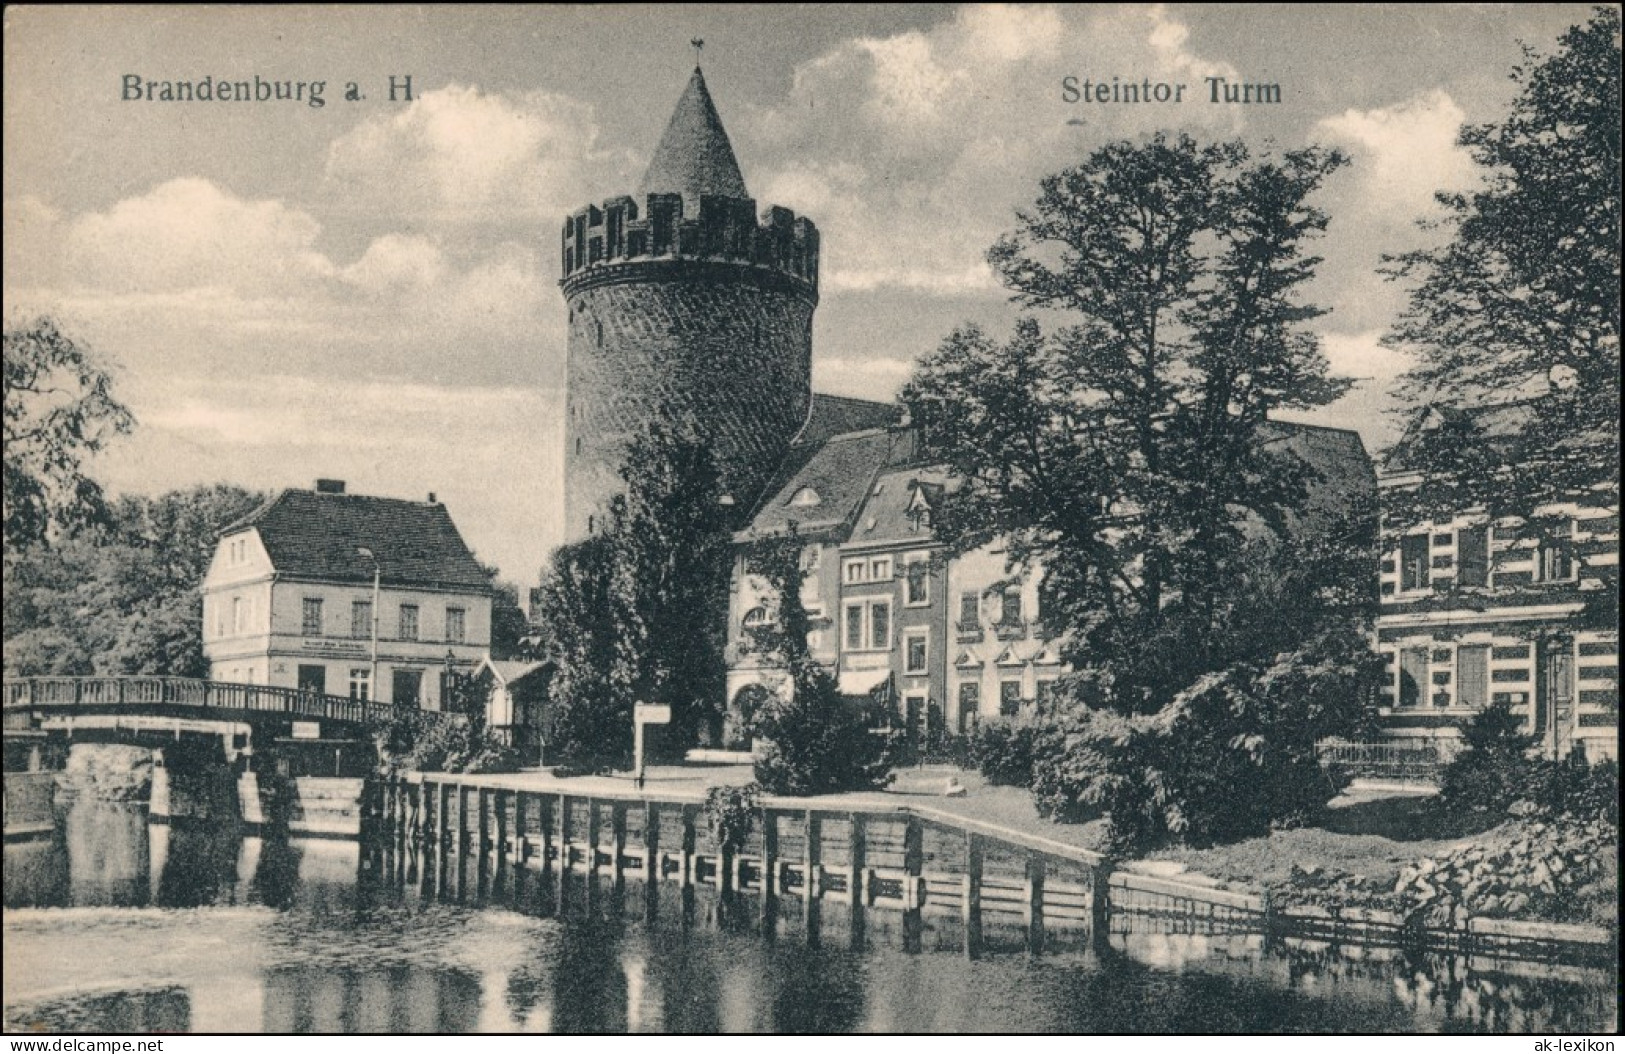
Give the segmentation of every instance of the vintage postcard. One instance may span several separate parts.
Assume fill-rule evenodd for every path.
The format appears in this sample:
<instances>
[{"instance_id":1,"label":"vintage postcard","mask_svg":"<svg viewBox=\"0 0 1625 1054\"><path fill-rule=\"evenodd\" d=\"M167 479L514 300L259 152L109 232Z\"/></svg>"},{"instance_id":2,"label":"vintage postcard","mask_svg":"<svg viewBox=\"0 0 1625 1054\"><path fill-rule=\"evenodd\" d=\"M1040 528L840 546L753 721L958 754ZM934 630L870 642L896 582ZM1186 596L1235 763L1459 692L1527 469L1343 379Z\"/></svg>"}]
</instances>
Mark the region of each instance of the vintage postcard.
<instances>
[{"instance_id":1,"label":"vintage postcard","mask_svg":"<svg viewBox=\"0 0 1625 1054\"><path fill-rule=\"evenodd\" d=\"M1603 1034L1618 1028L1619 8L1561 5L829 5L7 7L4 41L5 576L4 1028L11 1033L861 1032Z\"/></svg>"}]
</instances>

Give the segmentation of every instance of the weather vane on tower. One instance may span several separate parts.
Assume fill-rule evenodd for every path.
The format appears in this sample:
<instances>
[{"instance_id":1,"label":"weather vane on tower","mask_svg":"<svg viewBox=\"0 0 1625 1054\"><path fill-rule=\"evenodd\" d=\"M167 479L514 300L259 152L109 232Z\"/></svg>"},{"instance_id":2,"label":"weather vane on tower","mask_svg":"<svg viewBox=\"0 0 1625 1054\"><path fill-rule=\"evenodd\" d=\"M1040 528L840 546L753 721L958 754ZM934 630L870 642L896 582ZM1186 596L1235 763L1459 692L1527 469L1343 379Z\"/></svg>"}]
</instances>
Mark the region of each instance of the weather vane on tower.
<instances>
[{"instance_id":1,"label":"weather vane on tower","mask_svg":"<svg viewBox=\"0 0 1625 1054\"><path fill-rule=\"evenodd\" d=\"M694 48L696 69L700 66L701 53L704 43L703 39L697 37L691 39L691 46Z\"/></svg>"}]
</instances>

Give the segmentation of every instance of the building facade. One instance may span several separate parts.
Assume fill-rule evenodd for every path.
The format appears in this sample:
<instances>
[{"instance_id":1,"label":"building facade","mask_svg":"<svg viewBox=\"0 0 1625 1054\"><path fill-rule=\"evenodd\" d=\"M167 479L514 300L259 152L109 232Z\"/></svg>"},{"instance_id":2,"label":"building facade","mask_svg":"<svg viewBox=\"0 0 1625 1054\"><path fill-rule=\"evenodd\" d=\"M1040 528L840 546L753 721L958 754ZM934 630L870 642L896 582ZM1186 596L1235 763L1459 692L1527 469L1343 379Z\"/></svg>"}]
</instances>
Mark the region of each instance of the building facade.
<instances>
[{"instance_id":1,"label":"building facade","mask_svg":"<svg viewBox=\"0 0 1625 1054\"><path fill-rule=\"evenodd\" d=\"M461 538L445 507L432 499L422 502L346 494L343 482L323 480L315 490L287 490L222 532L203 584L203 642L212 680L271 685L440 710L445 674L471 672L490 648L491 592L488 577Z\"/></svg>"},{"instance_id":2,"label":"building facade","mask_svg":"<svg viewBox=\"0 0 1625 1054\"><path fill-rule=\"evenodd\" d=\"M1537 507L1529 517L1492 516L1482 507L1469 507L1422 523L1385 530L1386 549L1381 560L1377 646L1387 670L1380 711L1386 733L1396 741L1414 743L1458 739L1461 725L1487 705L1504 701L1522 715L1545 755L1562 759L1577 750L1589 758L1618 757L1618 630L1605 600L1618 594L1618 507L1578 497L1573 501ZM1408 463L1403 439L1385 460L1378 479L1382 494L1393 494L1416 486L1422 478ZM1488 437L1518 426L1519 405L1507 405L1474 412ZM1432 426L1443 411L1428 408L1412 423L1415 430Z\"/></svg>"},{"instance_id":3,"label":"building facade","mask_svg":"<svg viewBox=\"0 0 1625 1054\"><path fill-rule=\"evenodd\" d=\"M759 505L749 526L739 533L729 630L729 705L734 714L745 714L763 693L788 691L787 678L750 648L750 628L774 617L774 599L766 582L750 572L749 545L793 531L804 541L801 601L813 619L811 654L834 671L844 694L882 696L914 744L929 744L943 734L963 734L982 720L1028 716L1064 671L1062 642L1042 611L1042 568L1011 567L1006 549L996 543L955 556L934 535L932 516L939 502L961 484L946 468L920 460L915 430L894 416L890 425L840 434L795 448L772 495ZM1339 528L1358 508L1373 509L1377 479L1359 436L1352 431L1270 421L1261 429L1263 442L1284 449L1312 469L1306 498L1289 527L1299 539ZM870 404L876 415L891 408Z\"/></svg>"}]
</instances>

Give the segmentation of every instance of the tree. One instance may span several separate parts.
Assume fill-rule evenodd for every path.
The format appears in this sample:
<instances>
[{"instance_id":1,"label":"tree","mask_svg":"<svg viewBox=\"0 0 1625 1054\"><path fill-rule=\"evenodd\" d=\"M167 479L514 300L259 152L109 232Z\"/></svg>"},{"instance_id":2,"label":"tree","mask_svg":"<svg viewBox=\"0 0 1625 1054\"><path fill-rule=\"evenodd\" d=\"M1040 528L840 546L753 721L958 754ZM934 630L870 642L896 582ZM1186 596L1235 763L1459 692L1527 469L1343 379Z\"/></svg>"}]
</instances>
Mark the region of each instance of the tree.
<instances>
[{"instance_id":1,"label":"tree","mask_svg":"<svg viewBox=\"0 0 1625 1054\"><path fill-rule=\"evenodd\" d=\"M171 492L156 498L125 496L107 505L104 524L48 546L39 541L5 553L5 670L11 675L72 674L154 674L201 677L209 672L201 644L202 606L200 587L213 555L218 531L262 503L264 495L227 484Z\"/></svg>"},{"instance_id":2,"label":"tree","mask_svg":"<svg viewBox=\"0 0 1625 1054\"><path fill-rule=\"evenodd\" d=\"M627 492L611 501L601 533L560 549L541 585L537 618L543 637L542 654L558 667L551 688L556 713L555 735L565 753L618 757L630 754L632 705L636 702L664 702L672 706L673 720L659 741L662 750L680 750L717 724L725 688L725 642L728 578L732 563L731 536L718 473L706 445L659 425L632 442L622 472Z\"/></svg>"},{"instance_id":3,"label":"tree","mask_svg":"<svg viewBox=\"0 0 1625 1054\"><path fill-rule=\"evenodd\" d=\"M1042 183L1042 196L988 255L1019 304L1064 313L1067 323L1049 333L1027 316L1003 344L970 327L956 331L921 365L902 396L924 430L926 449L967 481L944 499L934 519L939 535L958 551L1003 541L1012 563L1041 570L1044 625L1060 632L1064 656L1077 672L1061 681L1034 740L1034 778L1041 806L1060 818L1108 808L1120 843L1139 847L1166 837L1201 839L1287 820L1334 793L1314 764L1313 738L1347 728L1361 708L1360 682L1370 662L1358 629L1372 615L1371 577L1373 510L1351 510L1344 521L1305 508L1314 471L1281 442L1271 412L1324 405L1343 394L1307 324L1325 312L1301 299L1319 261L1305 249L1329 221L1310 199L1345 159L1316 147L1255 160L1239 142L1208 146L1159 136L1143 143L1116 143ZM1314 686L1290 704L1275 685ZM1199 766L1168 763L1180 755L1203 758ZM1219 786L1223 800L1200 804Z\"/></svg>"},{"instance_id":4,"label":"tree","mask_svg":"<svg viewBox=\"0 0 1625 1054\"><path fill-rule=\"evenodd\" d=\"M72 532L105 518L106 508L101 487L82 471L85 458L101 450L112 437L130 432L134 417L112 394L112 377L84 345L63 333L54 319L44 317L5 327L3 342L4 408L4 544L7 550Z\"/></svg>"},{"instance_id":5,"label":"tree","mask_svg":"<svg viewBox=\"0 0 1625 1054\"><path fill-rule=\"evenodd\" d=\"M948 496L937 516L938 532L960 551L1004 539L1015 563L1043 564L1046 619L1071 628L1071 658L1111 656L1118 665L1115 692L1129 709L1155 709L1200 673L1224 664L1214 645L1229 617L1224 599L1252 569L1242 555L1258 524L1281 530L1302 502L1308 477L1303 462L1272 449L1261 432L1270 410L1324 405L1347 388L1330 377L1316 338L1302 326L1324 312L1296 297L1318 261L1302 248L1328 221L1307 199L1344 161L1337 153L1311 149L1252 164L1240 143L1205 147L1159 136L1146 143L1107 145L1078 167L1044 180L1038 204L988 254L1021 304L1065 311L1079 321L1047 337L1035 318L1023 318L1010 341L1000 345L975 328L959 329L922 363L902 396L925 431L927 448L971 484Z\"/></svg>"},{"instance_id":6,"label":"tree","mask_svg":"<svg viewBox=\"0 0 1625 1054\"><path fill-rule=\"evenodd\" d=\"M811 624L801 597L803 544L793 527L784 537L759 540L751 546L749 559L753 572L766 580L771 598L772 618L750 631L751 646L789 676L789 692L768 692L751 718L751 732L764 738L767 744L755 761L755 777L762 788L772 794L805 795L880 788L890 783L893 753L900 735L876 729L880 716L875 708L841 696L833 673L814 658L807 642Z\"/></svg>"},{"instance_id":7,"label":"tree","mask_svg":"<svg viewBox=\"0 0 1625 1054\"><path fill-rule=\"evenodd\" d=\"M1387 338L1420 358L1400 387L1409 413L1424 404L1465 410L1545 391L1516 419L1501 418L1492 437L1469 415L1452 415L1442 427L1407 438L1407 456L1427 479L1384 513L1400 523L1481 505L1494 513L1525 515L1538 506L1602 486L1618 501L1621 148L1620 123L1620 13L1610 6L1562 36L1558 53L1542 60L1526 45L1527 63L1510 74L1521 90L1505 120L1462 128L1458 141L1483 169L1484 185L1473 193L1437 195L1448 216L1430 226L1450 234L1446 244L1388 258L1388 277L1412 284L1408 307Z\"/></svg>"}]
</instances>

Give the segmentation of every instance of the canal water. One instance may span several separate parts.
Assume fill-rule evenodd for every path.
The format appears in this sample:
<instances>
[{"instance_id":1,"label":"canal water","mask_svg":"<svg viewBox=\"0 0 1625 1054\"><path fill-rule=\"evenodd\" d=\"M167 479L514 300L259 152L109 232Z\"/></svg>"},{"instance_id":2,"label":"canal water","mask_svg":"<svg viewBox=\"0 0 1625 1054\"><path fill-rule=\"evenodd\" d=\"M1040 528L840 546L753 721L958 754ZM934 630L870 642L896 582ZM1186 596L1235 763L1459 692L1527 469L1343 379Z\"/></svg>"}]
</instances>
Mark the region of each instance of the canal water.
<instances>
[{"instance_id":1,"label":"canal water","mask_svg":"<svg viewBox=\"0 0 1625 1054\"><path fill-rule=\"evenodd\" d=\"M905 932L897 917L874 911L856 941L844 915L809 926L792 899L770 924L750 897L725 906L703 891L685 906L677 886L661 886L652 920L641 887L570 881L560 909L553 888L530 874L483 882L470 873L439 891L417 868L346 841L244 838L225 826L149 825L142 807L83 800L60 815L55 837L4 846L4 1009L6 1030L302 1032L973 1032L1608 1032L1618 1023L1616 970L1435 956L1390 949L1265 940L1257 934L1180 932L1171 920L1119 918L1105 940L1053 934L1041 955L1024 950L1020 929L987 925L987 950L973 961L965 956L957 917L927 917L920 932Z\"/></svg>"}]
</instances>

